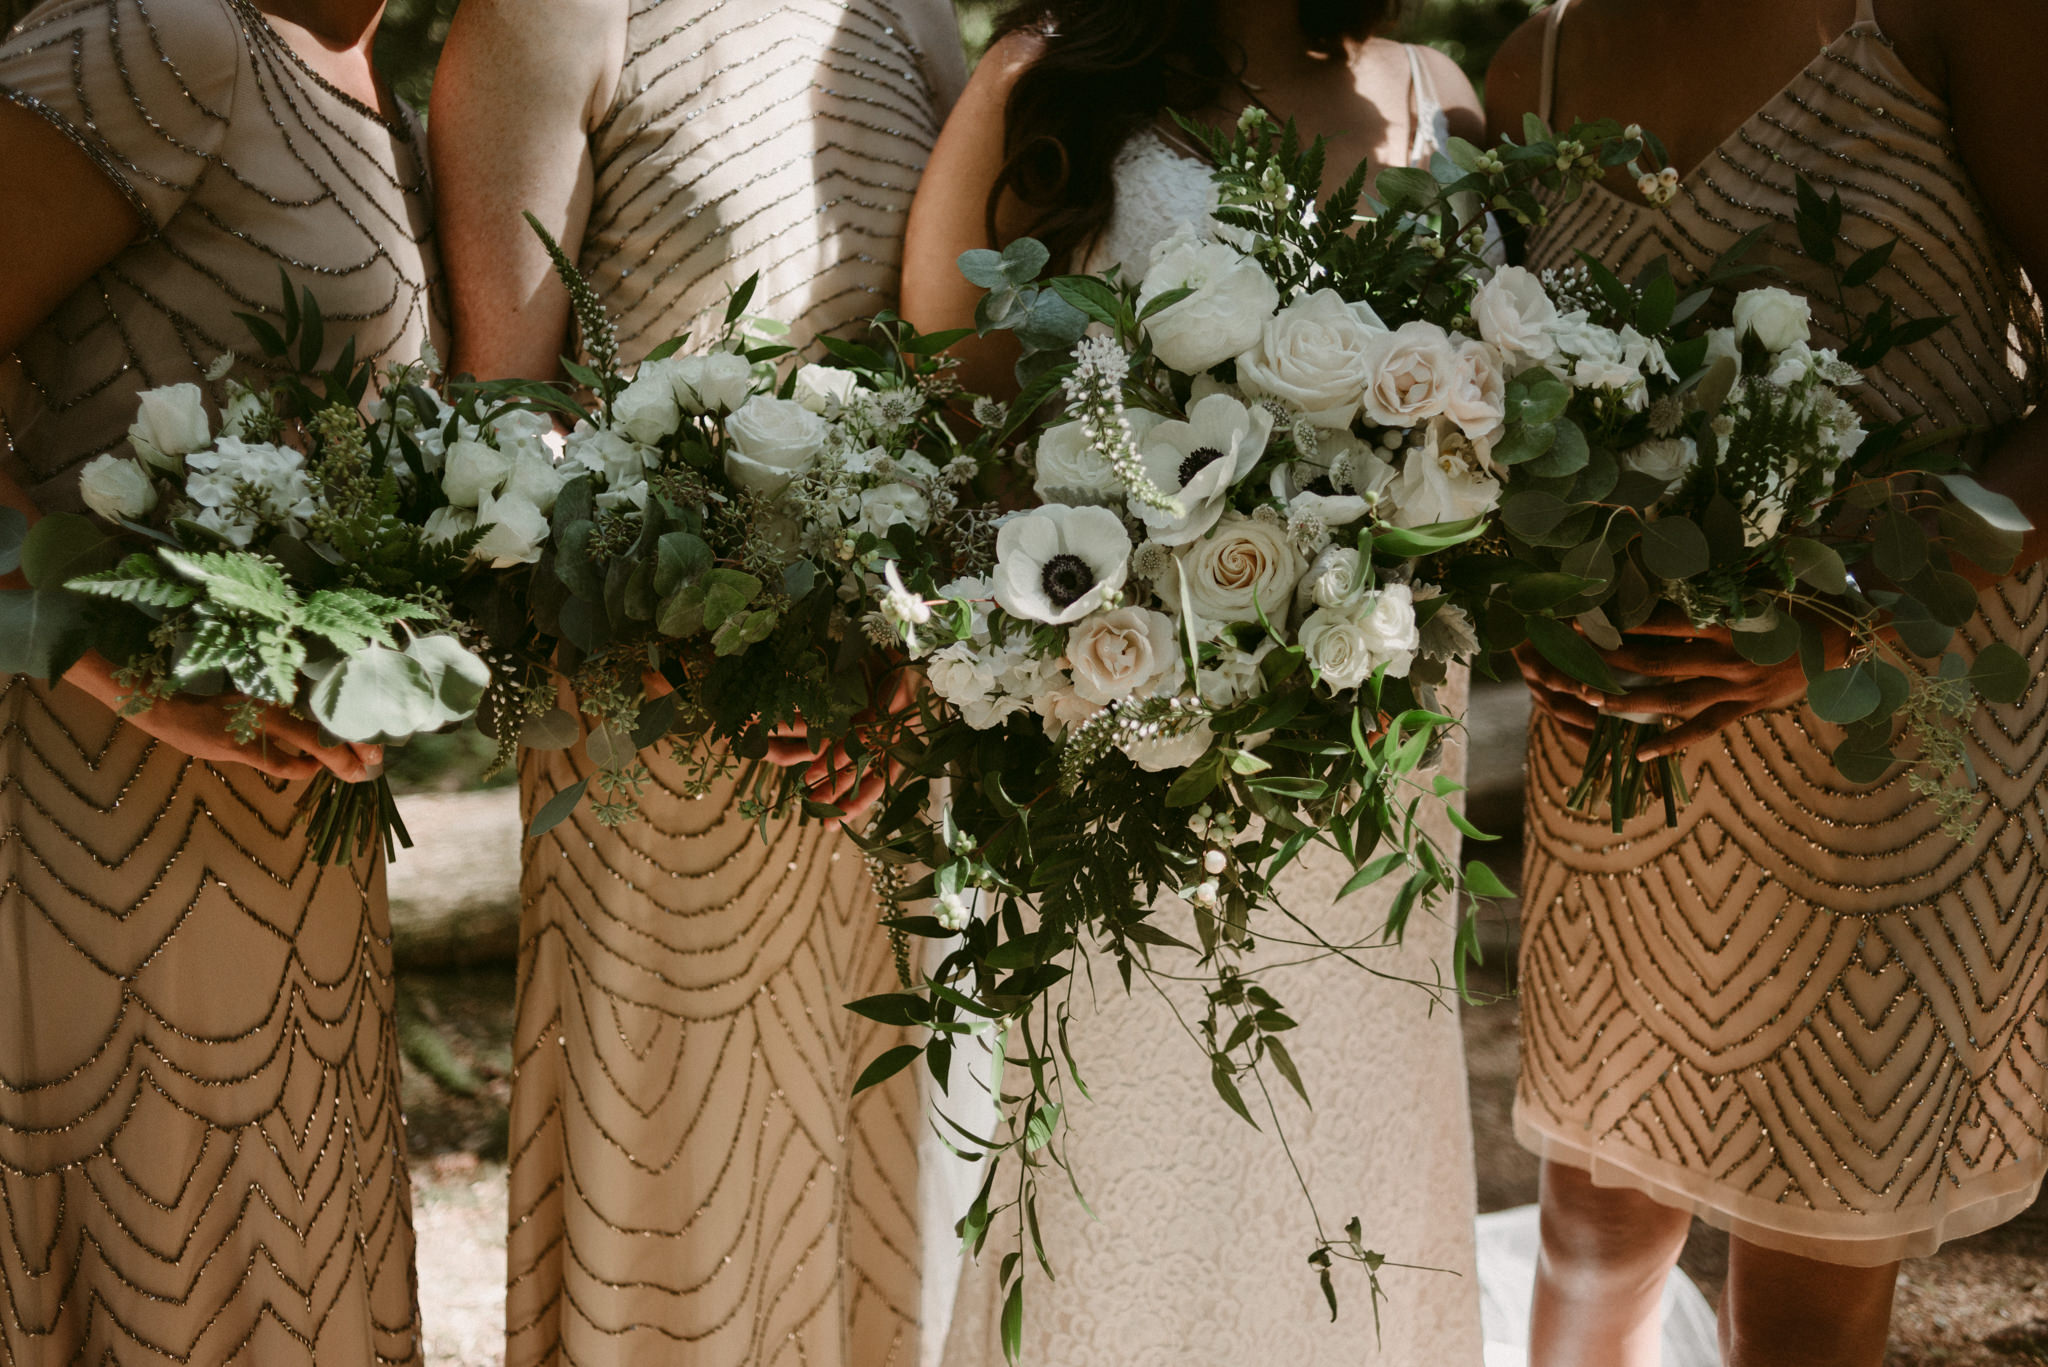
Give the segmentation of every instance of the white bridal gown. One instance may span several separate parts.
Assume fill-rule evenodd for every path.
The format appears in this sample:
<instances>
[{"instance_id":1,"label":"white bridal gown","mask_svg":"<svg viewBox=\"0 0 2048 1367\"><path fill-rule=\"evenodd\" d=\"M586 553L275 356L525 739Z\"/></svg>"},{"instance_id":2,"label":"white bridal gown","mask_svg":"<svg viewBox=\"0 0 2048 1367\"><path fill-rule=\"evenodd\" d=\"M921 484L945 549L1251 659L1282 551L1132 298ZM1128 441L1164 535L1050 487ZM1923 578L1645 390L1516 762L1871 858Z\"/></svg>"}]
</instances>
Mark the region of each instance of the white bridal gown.
<instances>
[{"instance_id":1,"label":"white bridal gown","mask_svg":"<svg viewBox=\"0 0 2048 1367\"><path fill-rule=\"evenodd\" d=\"M1268 974L1265 980L1303 1027L1287 1039L1314 1103L1312 1112L1289 1093L1277 1098L1289 1142L1332 1234L1354 1213L1363 1223L1367 1246L1422 1270L1388 1267L1378 1335L1364 1274L1348 1264L1337 1273L1343 1316L1333 1324L1306 1258L1314 1243L1311 1214L1267 1118L1256 1131L1227 1108L1211 1087L1206 1056L1142 979L1127 997L1112 971L1075 990L1073 1041L1094 1102L1074 1100L1069 1158L1096 1218L1090 1219L1055 1173L1039 1189L1040 1228L1058 1279L1049 1283L1034 1267L1026 1293L1024 1359L1036 1367L1215 1367L1260 1364L1312 1367L1374 1363L1477 1367L1482 1355L1474 1244L1475 1183L1461 1038L1455 1011L1434 1006L1423 992L1332 959ZM1088 264L1141 273L1155 244L1209 213L1210 171L1148 131L1129 142L1116 163L1117 202L1110 227ZM1363 940L1382 924L1395 886L1387 883L1332 905L1350 872L1336 852L1312 846L1281 881L1286 904L1335 939ZM967 1270L946 1347L945 1367L1001 1367L998 1269L1012 1227L999 1224L980 1264ZM1453 925L1417 912L1404 945L1359 956L1384 972L1432 981L1451 964ZM1417 80L1415 161L1425 160L1447 133L1425 82ZM1462 737L1447 746L1442 772L1463 777ZM1200 1021L1199 993L1177 992L1181 1013ZM1457 834L1439 817L1437 838L1456 850ZM1446 702L1463 709L1462 677Z\"/></svg>"}]
</instances>

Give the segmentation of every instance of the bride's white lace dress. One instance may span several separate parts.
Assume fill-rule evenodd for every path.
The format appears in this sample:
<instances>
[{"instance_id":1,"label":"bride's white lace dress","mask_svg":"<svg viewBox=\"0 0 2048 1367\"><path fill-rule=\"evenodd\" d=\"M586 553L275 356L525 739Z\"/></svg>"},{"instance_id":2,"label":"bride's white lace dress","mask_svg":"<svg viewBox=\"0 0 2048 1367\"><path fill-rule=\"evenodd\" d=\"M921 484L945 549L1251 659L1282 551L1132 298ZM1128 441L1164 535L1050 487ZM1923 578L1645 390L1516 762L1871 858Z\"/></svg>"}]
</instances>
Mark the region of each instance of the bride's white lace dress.
<instances>
[{"instance_id":1,"label":"bride's white lace dress","mask_svg":"<svg viewBox=\"0 0 2048 1367\"><path fill-rule=\"evenodd\" d=\"M1268 973L1266 980L1303 1027L1288 1040L1315 1105L1312 1112L1276 1082L1284 1131L1332 1234L1357 1214L1369 1244L1395 1261L1437 1270L1386 1269L1378 1337L1364 1274L1340 1265L1341 1320L1333 1324L1306 1259L1314 1239L1309 1209L1256 1094L1248 1098L1264 1129L1255 1132L1225 1106L1211 1087L1206 1056L1142 979L1128 998L1112 972L1076 989L1073 1041L1094 1101L1073 1101L1070 1161L1097 1218L1090 1219L1055 1173L1040 1184L1040 1227L1059 1280L1048 1284L1034 1267L1026 1299L1024 1358L1035 1367L1304 1367L1374 1363L1476 1367L1482 1356L1473 1238L1474 1174L1461 1038L1455 1015L1418 990L1331 959ZM1209 171L1148 132L1133 139L1116 162L1116 215L1089 264L1143 272L1153 245L1210 211ZM1374 888L1332 906L1350 871L1335 852L1312 846L1281 881L1287 906L1312 918L1329 938L1363 939L1381 926L1393 888ZM966 1269L943 1359L945 1367L1001 1367L997 1265L1013 1245L993 1236L982 1263ZM1402 946L1360 956L1389 974L1432 980L1451 963L1452 926L1417 914ZM1445 135L1440 114L1422 109L1412 161L1424 159ZM1451 743L1442 768L1456 779L1465 771L1462 741ZM1199 992L1177 993L1181 1015L1200 1021ZM1463 707L1462 679L1448 701Z\"/></svg>"}]
</instances>

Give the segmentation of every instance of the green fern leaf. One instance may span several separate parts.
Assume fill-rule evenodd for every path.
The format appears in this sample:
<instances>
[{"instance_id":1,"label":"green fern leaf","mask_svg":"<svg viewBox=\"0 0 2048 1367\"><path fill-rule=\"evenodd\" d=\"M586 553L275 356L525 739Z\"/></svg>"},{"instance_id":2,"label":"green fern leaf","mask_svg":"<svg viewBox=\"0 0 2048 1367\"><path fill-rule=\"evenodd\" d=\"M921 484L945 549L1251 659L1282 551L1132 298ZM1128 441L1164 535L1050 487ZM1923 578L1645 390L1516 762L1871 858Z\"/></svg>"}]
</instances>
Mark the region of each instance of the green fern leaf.
<instances>
[{"instance_id":1,"label":"green fern leaf","mask_svg":"<svg viewBox=\"0 0 2048 1367\"><path fill-rule=\"evenodd\" d=\"M393 619L381 605L389 603L366 591L345 589L315 592L306 602L300 616L300 627L325 639L345 654L355 653L375 644L390 646L394 643L387 624Z\"/></svg>"},{"instance_id":2,"label":"green fern leaf","mask_svg":"<svg viewBox=\"0 0 2048 1367\"><path fill-rule=\"evenodd\" d=\"M76 592L109 598L128 603L158 607L182 607L194 602L201 595L193 586L167 577L159 563L148 554L138 552L127 556L117 567L70 580L66 587Z\"/></svg>"},{"instance_id":3,"label":"green fern leaf","mask_svg":"<svg viewBox=\"0 0 2048 1367\"><path fill-rule=\"evenodd\" d=\"M221 553L217 552L189 553L165 549L159 554L172 569L200 586L207 598L223 609L252 615L285 624L295 620L301 606L299 598L286 579L280 566L268 557L248 552Z\"/></svg>"}]
</instances>

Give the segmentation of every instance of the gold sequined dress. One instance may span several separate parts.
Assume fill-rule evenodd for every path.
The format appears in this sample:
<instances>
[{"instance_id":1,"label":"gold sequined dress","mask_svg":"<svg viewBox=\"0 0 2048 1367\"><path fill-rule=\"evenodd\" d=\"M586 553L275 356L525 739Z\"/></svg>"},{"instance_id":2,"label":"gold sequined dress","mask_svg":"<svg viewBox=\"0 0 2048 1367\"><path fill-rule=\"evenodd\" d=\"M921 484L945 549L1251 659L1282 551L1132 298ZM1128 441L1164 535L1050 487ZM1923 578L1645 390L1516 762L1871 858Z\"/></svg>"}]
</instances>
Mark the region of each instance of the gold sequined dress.
<instances>
[{"instance_id":1,"label":"gold sequined dress","mask_svg":"<svg viewBox=\"0 0 2048 1367\"><path fill-rule=\"evenodd\" d=\"M2048 1169L2048 862L2048 570L2038 566L1987 591L1957 650L2005 640L2028 657L2034 681L2019 705L1988 708L1970 725L1969 755L1983 783L1975 839L1959 844L1898 772L1869 787L1844 781L1828 758L1842 734L1802 706L1752 717L1685 755L1693 799L1673 830L1654 812L1613 836L1603 819L1568 812L1561 798L1579 772L1583 749L1546 723L1532 730L1523 946L1522 1070L1516 1116L1522 1140L1539 1153L1696 1213L1756 1244L1847 1265L1878 1265L1997 1224L2028 1206ZM1855 397L1878 421L1920 414L1933 426L2011 424L2041 398L2040 304L1992 226L1955 146L1947 108L1902 65L1863 0L1857 22L1690 175L1666 212L1596 189L1565 209L1531 241L1532 267L1567 267L1584 250L1627 276L1660 253L1696 270L1758 224L1791 260L1795 173L1843 199L1846 234L1865 249L1897 236L1901 245L1872 287L1909 315L1951 314L1953 326L1886 359ZM1815 345L1840 345L1842 317L1816 298ZM1542 103L1550 103L1558 4Z\"/></svg>"},{"instance_id":2,"label":"gold sequined dress","mask_svg":"<svg viewBox=\"0 0 2048 1367\"><path fill-rule=\"evenodd\" d=\"M916 1363L920 1292L917 1145L923 1125L912 1075L852 1098L857 1071L894 1040L843 1003L890 987L896 975L858 850L840 835L786 821L760 826L741 814L730 782L692 801L683 764L652 750L640 821L606 830L584 809L527 848L512 1123L507 1360L512 1364L649 1362L688 1367L865 1367ZM807 0L770 6L731 0L632 0L617 99L590 132L596 191L581 262L614 316L629 356L686 332L709 336L733 288L759 271L752 311L795 324L797 345L889 306L896 292L903 228L918 176L964 73L951 8L940 0ZM522 775L527 812L588 772L581 750L528 755Z\"/></svg>"},{"instance_id":3,"label":"gold sequined dress","mask_svg":"<svg viewBox=\"0 0 2048 1367\"><path fill-rule=\"evenodd\" d=\"M399 1114L390 936L380 863L321 869L289 826L300 791L240 766L207 766L155 741L77 689L0 676L0 1362L35 1367L65 1363L405 1363L419 1360L408 1184ZM43 117L87 153L132 202L146 230L0 362L7 470L47 510L79 511L76 471L91 456L122 446L140 389L191 380L248 336L233 314L274 308L280 264L317 294L328 315L328 361L352 337L360 355L412 359L428 337L433 259L422 149L411 132L322 83L244 0L60 0L37 9L0 43L0 98Z\"/></svg>"}]
</instances>

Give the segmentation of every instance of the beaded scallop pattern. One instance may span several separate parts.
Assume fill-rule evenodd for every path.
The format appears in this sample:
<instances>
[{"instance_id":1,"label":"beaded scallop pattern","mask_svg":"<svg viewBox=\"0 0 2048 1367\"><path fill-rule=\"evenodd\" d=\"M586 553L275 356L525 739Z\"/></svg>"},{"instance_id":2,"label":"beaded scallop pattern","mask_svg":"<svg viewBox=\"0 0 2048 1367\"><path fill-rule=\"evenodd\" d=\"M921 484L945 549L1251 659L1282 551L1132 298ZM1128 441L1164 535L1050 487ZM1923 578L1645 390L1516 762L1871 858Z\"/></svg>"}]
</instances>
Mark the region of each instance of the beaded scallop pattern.
<instances>
[{"instance_id":1,"label":"beaded scallop pattern","mask_svg":"<svg viewBox=\"0 0 2048 1367\"><path fill-rule=\"evenodd\" d=\"M1548 723L1533 729L1522 966L1524 990L1518 1128L1533 1149L1698 1213L1756 1243L1838 1262L1878 1265L2005 1220L2031 1201L2048 1166L2048 691L2048 573L2039 566L1988 591L1957 649L2005 640L2029 659L2035 680L2020 704L1986 709L1974 722L1969 753L1982 782L1975 840L1948 837L1899 771L1870 787L1842 780L1828 757L1842 734L1801 706L1748 719L1686 756L1693 799L1673 830L1654 812L1619 834L1563 805L1583 750ZM1875 418L1922 415L1933 426L2010 424L2040 399L2042 333L2038 299L1993 229L1956 150L1946 110L1904 70L1868 12L1689 177L1664 213L1597 189L1559 210L1531 242L1532 267L1568 267L1583 250L1628 275L1662 253L1695 270L1759 224L1778 263L1795 272L1794 174L1842 197L1847 234L1866 249L1896 235L1901 245L1873 287L1909 315L1951 314L1953 326L1886 359L1859 395ZM1816 297L1816 345L1839 345L1844 319Z\"/></svg>"},{"instance_id":2,"label":"beaded scallop pattern","mask_svg":"<svg viewBox=\"0 0 2048 1367\"><path fill-rule=\"evenodd\" d=\"M858 849L834 832L744 817L731 782L691 800L683 766L652 750L640 821L607 830L585 808L527 849L511 1144L508 1363L654 1361L698 1367L876 1367L917 1362L920 1299L917 1148L923 1124L910 1072L853 1097L858 1071L900 1038L843 1005L894 986L896 973ZM582 258L633 354L681 333L715 331L731 290L758 271L754 311L794 324L796 343L877 312L895 298L901 239L915 184L962 74L950 7L937 0L768 5L669 0L633 7L618 101L592 136L596 193ZM528 812L589 773L580 751L528 755L521 775Z\"/></svg>"},{"instance_id":3,"label":"beaded scallop pattern","mask_svg":"<svg viewBox=\"0 0 2048 1367\"><path fill-rule=\"evenodd\" d=\"M411 1363L420 1359L408 1183L399 1110L390 934L380 864L319 868L291 826L301 788L267 781L245 766L207 766L161 744L76 690L0 675L0 1363ZM85 151L130 199L147 231L55 311L0 370L11 473L49 509L75 509L77 466L122 442L140 388L191 380L246 334L232 314L273 305L281 263L327 306L329 358L352 337L361 355L415 356L430 329L430 208L414 135L322 84L243 0L64 0L38 9L0 44L0 98L38 114Z\"/></svg>"}]
</instances>

